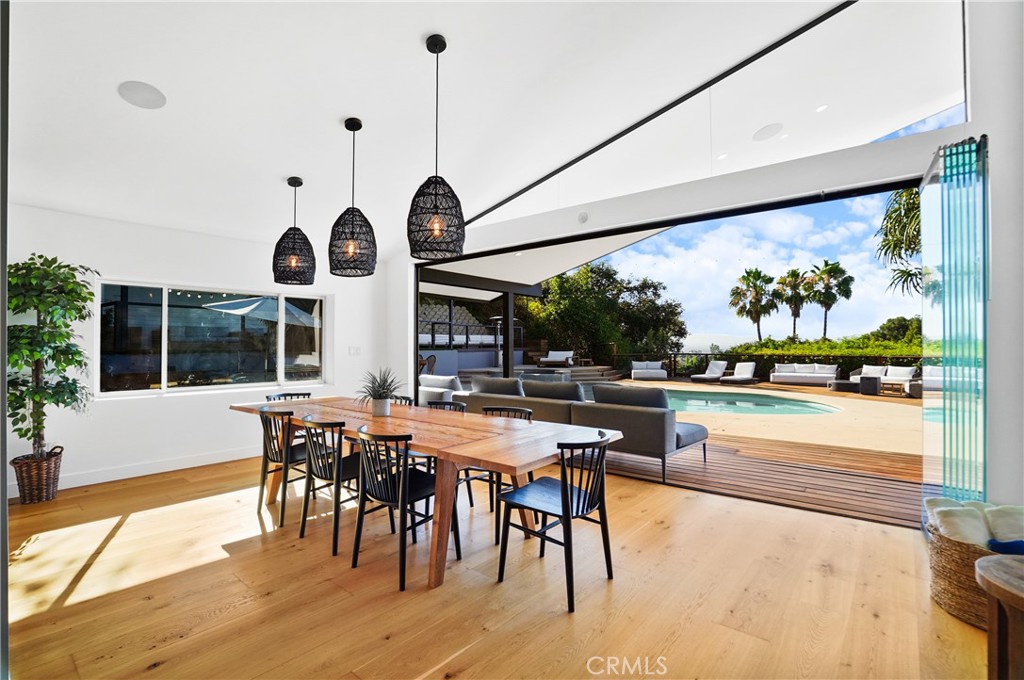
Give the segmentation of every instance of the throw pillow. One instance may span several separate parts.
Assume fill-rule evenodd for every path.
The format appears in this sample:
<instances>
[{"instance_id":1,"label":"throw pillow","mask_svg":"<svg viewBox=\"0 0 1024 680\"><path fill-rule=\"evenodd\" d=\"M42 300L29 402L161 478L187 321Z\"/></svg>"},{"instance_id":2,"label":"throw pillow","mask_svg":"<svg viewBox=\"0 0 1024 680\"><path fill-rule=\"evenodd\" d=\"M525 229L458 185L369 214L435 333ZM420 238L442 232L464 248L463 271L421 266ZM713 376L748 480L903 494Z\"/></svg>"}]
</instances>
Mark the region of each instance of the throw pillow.
<instances>
[{"instance_id":1,"label":"throw pillow","mask_svg":"<svg viewBox=\"0 0 1024 680\"><path fill-rule=\"evenodd\" d=\"M428 387L446 389L457 391L463 390L460 380L457 376L423 375L419 375L419 385L422 387Z\"/></svg>"},{"instance_id":2,"label":"throw pillow","mask_svg":"<svg viewBox=\"0 0 1024 680\"><path fill-rule=\"evenodd\" d=\"M861 376L871 376L880 377L885 376L886 366L863 365L862 367Z\"/></svg>"},{"instance_id":3,"label":"throw pillow","mask_svg":"<svg viewBox=\"0 0 1024 680\"><path fill-rule=\"evenodd\" d=\"M886 370L886 377L899 378L912 378L916 371L916 367L910 367L888 366Z\"/></svg>"},{"instance_id":4,"label":"throw pillow","mask_svg":"<svg viewBox=\"0 0 1024 680\"><path fill-rule=\"evenodd\" d=\"M520 396L524 396L522 382L517 378L506 378L477 376L473 378L473 385L474 391L491 394L496 394Z\"/></svg>"},{"instance_id":5,"label":"throw pillow","mask_svg":"<svg viewBox=\"0 0 1024 680\"><path fill-rule=\"evenodd\" d=\"M795 366L795 372L799 373L812 374L815 372L815 364L804 364L796 363Z\"/></svg>"},{"instance_id":6,"label":"throw pillow","mask_svg":"<svg viewBox=\"0 0 1024 680\"><path fill-rule=\"evenodd\" d=\"M965 507L954 508L938 508L935 513L939 530L943 535L953 540L985 547L992 538L983 514L978 509Z\"/></svg>"},{"instance_id":7,"label":"throw pillow","mask_svg":"<svg viewBox=\"0 0 1024 680\"><path fill-rule=\"evenodd\" d=\"M837 365L835 364L827 365L829 364L814 364L814 374L820 374L835 375L836 373Z\"/></svg>"},{"instance_id":8,"label":"throw pillow","mask_svg":"<svg viewBox=\"0 0 1024 680\"><path fill-rule=\"evenodd\" d=\"M985 510L989 526L993 537L1001 541L1024 540L1024 506L999 506L989 508Z\"/></svg>"},{"instance_id":9,"label":"throw pillow","mask_svg":"<svg viewBox=\"0 0 1024 680\"><path fill-rule=\"evenodd\" d=\"M636 361L631 361L631 370L642 370L646 368L646 362Z\"/></svg>"},{"instance_id":10,"label":"throw pillow","mask_svg":"<svg viewBox=\"0 0 1024 680\"><path fill-rule=\"evenodd\" d=\"M597 384L593 385L594 399L596 403L668 408L668 399L666 390L661 388L639 387L625 387L616 385Z\"/></svg>"},{"instance_id":11,"label":"throw pillow","mask_svg":"<svg viewBox=\"0 0 1024 680\"><path fill-rule=\"evenodd\" d=\"M529 397L554 399L584 402L583 386L578 382L555 382L524 380L522 385L525 396Z\"/></svg>"},{"instance_id":12,"label":"throw pillow","mask_svg":"<svg viewBox=\"0 0 1024 680\"><path fill-rule=\"evenodd\" d=\"M1004 554L1019 555L1024 555L1024 540L1000 541L996 539L991 539L988 544L988 548L993 552Z\"/></svg>"},{"instance_id":13,"label":"throw pillow","mask_svg":"<svg viewBox=\"0 0 1024 680\"><path fill-rule=\"evenodd\" d=\"M775 373L792 373L796 372L796 364L776 364L774 370Z\"/></svg>"},{"instance_id":14,"label":"throw pillow","mask_svg":"<svg viewBox=\"0 0 1024 680\"><path fill-rule=\"evenodd\" d=\"M940 508L953 507L963 507L959 501L943 497L929 497L924 499L924 503L930 523L938 525L937 519L935 516L935 511Z\"/></svg>"}]
</instances>

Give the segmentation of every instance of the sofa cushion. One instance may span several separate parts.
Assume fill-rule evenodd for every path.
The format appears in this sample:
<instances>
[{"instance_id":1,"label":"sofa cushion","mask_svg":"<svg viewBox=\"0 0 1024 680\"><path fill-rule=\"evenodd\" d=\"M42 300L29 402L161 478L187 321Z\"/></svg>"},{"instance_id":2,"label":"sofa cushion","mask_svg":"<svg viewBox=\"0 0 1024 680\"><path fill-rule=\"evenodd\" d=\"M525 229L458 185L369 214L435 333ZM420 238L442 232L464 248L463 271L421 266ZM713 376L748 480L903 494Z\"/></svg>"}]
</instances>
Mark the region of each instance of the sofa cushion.
<instances>
[{"instance_id":1,"label":"sofa cushion","mask_svg":"<svg viewBox=\"0 0 1024 680\"><path fill-rule=\"evenodd\" d=\"M985 547L992 537L983 514L975 508L965 507L939 508L935 512L939 530L943 535L953 540Z\"/></svg>"},{"instance_id":2,"label":"sofa cushion","mask_svg":"<svg viewBox=\"0 0 1024 680\"><path fill-rule=\"evenodd\" d=\"M774 373L796 373L796 364L775 364Z\"/></svg>"},{"instance_id":3,"label":"sofa cushion","mask_svg":"<svg viewBox=\"0 0 1024 680\"><path fill-rule=\"evenodd\" d=\"M520 396L524 396L523 386L521 380L517 378L505 378L495 377L477 376L473 378L473 391L491 394L499 394Z\"/></svg>"},{"instance_id":4,"label":"sofa cushion","mask_svg":"<svg viewBox=\"0 0 1024 680\"><path fill-rule=\"evenodd\" d=\"M836 374L836 372L838 365L836 364L819 364L815 363L814 366L814 374L825 374L832 375Z\"/></svg>"},{"instance_id":5,"label":"sofa cushion","mask_svg":"<svg viewBox=\"0 0 1024 680\"><path fill-rule=\"evenodd\" d=\"M885 375L886 367L884 366L863 365L861 371L861 376L871 376L880 377Z\"/></svg>"},{"instance_id":6,"label":"sofa cushion","mask_svg":"<svg viewBox=\"0 0 1024 680\"><path fill-rule=\"evenodd\" d=\"M999 506L990 508L984 510L992 536L998 540L1003 541L1024 540L1024 506Z\"/></svg>"},{"instance_id":7,"label":"sofa cushion","mask_svg":"<svg viewBox=\"0 0 1024 680\"><path fill-rule=\"evenodd\" d=\"M943 378L943 366L923 366L923 378Z\"/></svg>"},{"instance_id":8,"label":"sofa cushion","mask_svg":"<svg viewBox=\"0 0 1024 680\"><path fill-rule=\"evenodd\" d=\"M567 424L571 423L571 406L577 402L564 400L499 394L492 394L481 392L472 392L457 400L467 402L467 410L472 413L482 413L483 408L489 406L511 406L531 409L533 413L532 420Z\"/></svg>"},{"instance_id":9,"label":"sofa cushion","mask_svg":"<svg viewBox=\"0 0 1024 680\"><path fill-rule=\"evenodd\" d=\"M529 380L522 380L522 388L525 396L573 401L583 401L584 397L582 385L576 382L553 382Z\"/></svg>"},{"instance_id":10,"label":"sofa cushion","mask_svg":"<svg viewBox=\"0 0 1024 680\"><path fill-rule=\"evenodd\" d=\"M815 373L815 364L804 364L797 363L795 366L795 373L802 373L811 374Z\"/></svg>"},{"instance_id":11,"label":"sofa cushion","mask_svg":"<svg viewBox=\"0 0 1024 680\"><path fill-rule=\"evenodd\" d=\"M676 448L683 448L708 439L708 431L706 427L698 424L682 422L675 423L676 437Z\"/></svg>"},{"instance_id":12,"label":"sofa cushion","mask_svg":"<svg viewBox=\"0 0 1024 680\"><path fill-rule=\"evenodd\" d=\"M910 367L888 366L886 370L885 377L900 378L900 379L907 378L912 378L916 371L916 367Z\"/></svg>"},{"instance_id":13,"label":"sofa cushion","mask_svg":"<svg viewBox=\"0 0 1024 680\"><path fill-rule=\"evenodd\" d=\"M665 408L669 407L666 389L650 387L630 387L615 385L594 384L593 389L595 403L626 405Z\"/></svg>"},{"instance_id":14,"label":"sofa cushion","mask_svg":"<svg viewBox=\"0 0 1024 680\"><path fill-rule=\"evenodd\" d=\"M439 388L449 390L463 390L461 383L457 376L451 376L429 375L424 374L419 376L419 386L424 387Z\"/></svg>"}]
</instances>

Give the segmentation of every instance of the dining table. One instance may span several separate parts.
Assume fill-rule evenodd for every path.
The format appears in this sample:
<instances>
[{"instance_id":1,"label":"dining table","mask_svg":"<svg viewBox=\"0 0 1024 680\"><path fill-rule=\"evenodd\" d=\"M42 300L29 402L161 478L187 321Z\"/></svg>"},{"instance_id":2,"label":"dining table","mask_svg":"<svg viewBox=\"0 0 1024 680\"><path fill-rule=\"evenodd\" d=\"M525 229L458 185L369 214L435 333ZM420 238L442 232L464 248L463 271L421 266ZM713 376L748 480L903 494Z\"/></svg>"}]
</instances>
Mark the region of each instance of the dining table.
<instances>
[{"instance_id":1,"label":"dining table","mask_svg":"<svg viewBox=\"0 0 1024 680\"><path fill-rule=\"evenodd\" d=\"M601 431L611 441L622 439L622 433L617 430L492 416L393 404L389 416L372 416L369 404L353 397L331 396L270 403L265 402L230 405L230 410L257 415L262 407L270 406L271 410L292 412L292 424L301 428L303 417L309 416L318 421L344 422L343 434L356 438L359 428L366 426L369 433L388 435L412 435L411 449L435 458L435 505L429 564L428 587L438 587L444 582L450 532L459 470L468 467L479 467L509 476L516 487L526 484L528 472L559 461L558 444L596 441ZM268 480L267 505L275 502L281 479L279 472ZM525 523L531 523L533 518L528 513L522 516Z\"/></svg>"}]
</instances>

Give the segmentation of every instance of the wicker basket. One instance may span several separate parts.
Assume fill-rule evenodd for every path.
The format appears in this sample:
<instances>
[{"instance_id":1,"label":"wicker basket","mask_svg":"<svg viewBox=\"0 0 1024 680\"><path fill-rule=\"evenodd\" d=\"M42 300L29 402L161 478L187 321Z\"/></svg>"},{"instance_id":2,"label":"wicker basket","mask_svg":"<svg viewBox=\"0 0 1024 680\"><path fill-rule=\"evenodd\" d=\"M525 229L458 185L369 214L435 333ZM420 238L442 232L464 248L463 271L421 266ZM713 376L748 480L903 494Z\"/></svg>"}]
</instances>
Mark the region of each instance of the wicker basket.
<instances>
[{"instance_id":1,"label":"wicker basket","mask_svg":"<svg viewBox=\"0 0 1024 680\"><path fill-rule=\"evenodd\" d=\"M988 607L987 596L976 581L975 572L975 562L982 557L996 554L979 546L953 540L941 534L935 525L928 523L927 528L930 535L928 543L929 559L931 571L931 596L938 605L952 615L976 627L987 630L987 617Z\"/></svg>"},{"instance_id":2,"label":"wicker basket","mask_svg":"<svg viewBox=\"0 0 1024 680\"><path fill-rule=\"evenodd\" d=\"M16 474L21 504L27 504L52 501L57 495L63 447L56 446L40 458L29 455L16 457L11 462Z\"/></svg>"}]
</instances>

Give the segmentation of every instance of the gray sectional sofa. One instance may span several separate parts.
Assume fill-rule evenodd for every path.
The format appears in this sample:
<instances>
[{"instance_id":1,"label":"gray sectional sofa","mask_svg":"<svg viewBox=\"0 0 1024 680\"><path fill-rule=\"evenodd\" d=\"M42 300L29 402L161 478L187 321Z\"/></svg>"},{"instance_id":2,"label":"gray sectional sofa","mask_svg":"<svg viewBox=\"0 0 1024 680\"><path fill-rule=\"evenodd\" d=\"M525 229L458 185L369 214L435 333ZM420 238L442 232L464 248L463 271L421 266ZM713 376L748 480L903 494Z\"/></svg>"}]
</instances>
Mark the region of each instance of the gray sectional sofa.
<instances>
[{"instance_id":1,"label":"gray sectional sofa","mask_svg":"<svg viewBox=\"0 0 1024 680\"><path fill-rule=\"evenodd\" d=\"M460 396L459 400L465 401L470 412L480 413L485 406L518 406L532 409L537 420L620 430L624 437L613 445L613 450L661 459L662 483L666 481L667 458L695 444L702 443L705 462L708 432L704 425L676 422L674 410L669 408L666 390L659 388L594 384L594 402L585 402L582 387L579 383L555 383L504 378L474 379L474 391Z\"/></svg>"}]
</instances>

